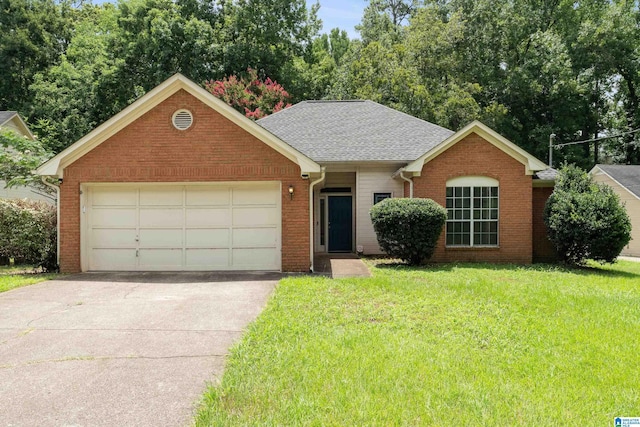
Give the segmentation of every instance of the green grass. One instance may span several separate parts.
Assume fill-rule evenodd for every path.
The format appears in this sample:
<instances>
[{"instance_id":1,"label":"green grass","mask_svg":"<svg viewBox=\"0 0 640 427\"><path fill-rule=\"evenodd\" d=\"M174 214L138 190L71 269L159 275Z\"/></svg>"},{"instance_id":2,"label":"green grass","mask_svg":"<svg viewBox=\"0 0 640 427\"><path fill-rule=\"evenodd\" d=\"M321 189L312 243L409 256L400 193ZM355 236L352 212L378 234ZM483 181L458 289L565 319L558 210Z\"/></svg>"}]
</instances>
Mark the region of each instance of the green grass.
<instances>
[{"instance_id":1,"label":"green grass","mask_svg":"<svg viewBox=\"0 0 640 427\"><path fill-rule=\"evenodd\" d=\"M0 266L0 293L16 288L37 283L54 278L59 276L59 274L49 273L51 274L36 273L32 266Z\"/></svg>"},{"instance_id":2,"label":"green grass","mask_svg":"<svg viewBox=\"0 0 640 427\"><path fill-rule=\"evenodd\" d=\"M264 313L251 325L240 343L232 348L221 383L208 388L195 421L197 425L370 425L597 426L612 425L614 416L640 416L640 263L620 262L616 266L573 270L555 266L443 265L417 269L371 261L372 279L289 278L280 282Z\"/></svg>"}]
</instances>

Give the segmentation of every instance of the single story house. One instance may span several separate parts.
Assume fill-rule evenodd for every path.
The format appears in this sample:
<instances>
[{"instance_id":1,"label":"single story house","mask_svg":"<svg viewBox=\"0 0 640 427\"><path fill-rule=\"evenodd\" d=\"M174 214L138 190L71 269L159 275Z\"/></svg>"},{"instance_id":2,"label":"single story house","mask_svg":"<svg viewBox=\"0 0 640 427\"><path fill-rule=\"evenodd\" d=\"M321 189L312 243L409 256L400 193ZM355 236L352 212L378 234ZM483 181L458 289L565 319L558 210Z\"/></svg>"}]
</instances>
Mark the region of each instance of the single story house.
<instances>
[{"instance_id":1,"label":"single story house","mask_svg":"<svg viewBox=\"0 0 640 427\"><path fill-rule=\"evenodd\" d=\"M19 186L11 188L5 188L7 182L0 180L0 199L28 199L45 201L51 204L52 198L48 195L43 193L34 188L27 186ZM0 111L0 131L9 130L35 141L35 137L21 117L16 111Z\"/></svg>"},{"instance_id":2,"label":"single story house","mask_svg":"<svg viewBox=\"0 0 640 427\"><path fill-rule=\"evenodd\" d=\"M428 197L448 208L450 216L435 253L433 261L477 261L530 263L549 255L541 210L555 183L545 164L478 121L454 132L370 101L305 101L254 123L184 76L176 74L38 168L37 173L59 185L59 259L62 272L102 270L265 270L306 272L313 269L313 255L317 252L347 252L380 253L369 216L369 208L386 197Z\"/></svg>"},{"instance_id":3,"label":"single story house","mask_svg":"<svg viewBox=\"0 0 640 427\"><path fill-rule=\"evenodd\" d=\"M622 250L621 255L640 257L640 165L608 165L598 164L589 172L595 181L604 183L612 187L614 191L618 194L622 202L624 203L632 225L632 239L626 247Z\"/></svg>"}]
</instances>

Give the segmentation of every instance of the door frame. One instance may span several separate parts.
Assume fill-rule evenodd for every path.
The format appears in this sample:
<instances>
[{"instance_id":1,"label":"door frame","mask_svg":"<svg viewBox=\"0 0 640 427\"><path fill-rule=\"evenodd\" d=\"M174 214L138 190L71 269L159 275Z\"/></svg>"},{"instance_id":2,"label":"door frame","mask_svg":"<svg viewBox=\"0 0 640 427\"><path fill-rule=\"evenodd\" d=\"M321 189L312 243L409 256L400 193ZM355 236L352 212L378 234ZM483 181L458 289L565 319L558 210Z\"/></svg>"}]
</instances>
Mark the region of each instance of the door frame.
<instances>
[{"instance_id":1,"label":"door frame","mask_svg":"<svg viewBox=\"0 0 640 427\"><path fill-rule=\"evenodd\" d=\"M355 248L356 234L355 236L356 226L356 198L353 191L353 186L350 186L352 190L349 192L325 193L320 193L318 189L318 197L316 198L315 209L316 220L314 230L314 251L318 253L328 253L329 243L328 221L329 207L328 198L331 196L347 196L351 197L352 205L351 231L352 241L350 252L354 252ZM324 198L324 218L325 244L321 246L320 208L321 203L319 201Z\"/></svg>"}]
</instances>

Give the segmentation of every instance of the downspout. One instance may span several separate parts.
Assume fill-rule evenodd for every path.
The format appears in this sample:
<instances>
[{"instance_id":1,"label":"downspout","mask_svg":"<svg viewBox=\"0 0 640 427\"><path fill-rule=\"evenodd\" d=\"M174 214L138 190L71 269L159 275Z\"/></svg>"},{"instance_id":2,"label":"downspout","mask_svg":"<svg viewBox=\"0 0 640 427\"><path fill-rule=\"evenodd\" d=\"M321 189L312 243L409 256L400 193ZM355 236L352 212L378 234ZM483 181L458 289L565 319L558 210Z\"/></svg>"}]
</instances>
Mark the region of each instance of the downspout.
<instances>
[{"instance_id":1,"label":"downspout","mask_svg":"<svg viewBox=\"0 0 640 427\"><path fill-rule=\"evenodd\" d=\"M401 178L409 183L409 198L413 198L413 180L404 176L404 168L400 170L400 174L399 175Z\"/></svg>"},{"instance_id":2,"label":"downspout","mask_svg":"<svg viewBox=\"0 0 640 427\"><path fill-rule=\"evenodd\" d=\"M309 217L310 255L310 259L311 263L310 267L310 271L314 273L314 242L315 244L313 225L314 225L313 218L313 204L314 196L313 189L315 185L324 181L325 177L325 169L323 166L321 169L321 176L317 180L310 182L309 187Z\"/></svg>"},{"instance_id":3,"label":"downspout","mask_svg":"<svg viewBox=\"0 0 640 427\"><path fill-rule=\"evenodd\" d=\"M47 181L47 176L41 176L41 181L42 179L43 184L55 190L56 194L56 240L57 244L56 251L56 262L59 269L60 263L60 189L58 185L55 185Z\"/></svg>"}]
</instances>

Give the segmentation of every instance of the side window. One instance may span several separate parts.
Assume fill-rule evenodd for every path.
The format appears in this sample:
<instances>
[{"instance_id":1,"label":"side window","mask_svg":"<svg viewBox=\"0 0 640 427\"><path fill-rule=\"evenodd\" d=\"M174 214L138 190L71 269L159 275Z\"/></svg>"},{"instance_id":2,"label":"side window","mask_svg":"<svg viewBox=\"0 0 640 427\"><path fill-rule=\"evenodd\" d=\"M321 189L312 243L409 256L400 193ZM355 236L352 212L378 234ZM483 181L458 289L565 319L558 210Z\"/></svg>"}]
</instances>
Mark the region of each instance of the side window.
<instances>
[{"instance_id":1,"label":"side window","mask_svg":"<svg viewBox=\"0 0 640 427\"><path fill-rule=\"evenodd\" d=\"M374 205L385 199L390 198L392 197L392 193L374 193L373 198L373 203Z\"/></svg>"},{"instance_id":2,"label":"side window","mask_svg":"<svg viewBox=\"0 0 640 427\"><path fill-rule=\"evenodd\" d=\"M462 177L448 181L446 191L446 205L448 216L446 227L446 245L467 247L480 246L498 246L499 198L499 186L496 180L486 177Z\"/></svg>"}]
</instances>

